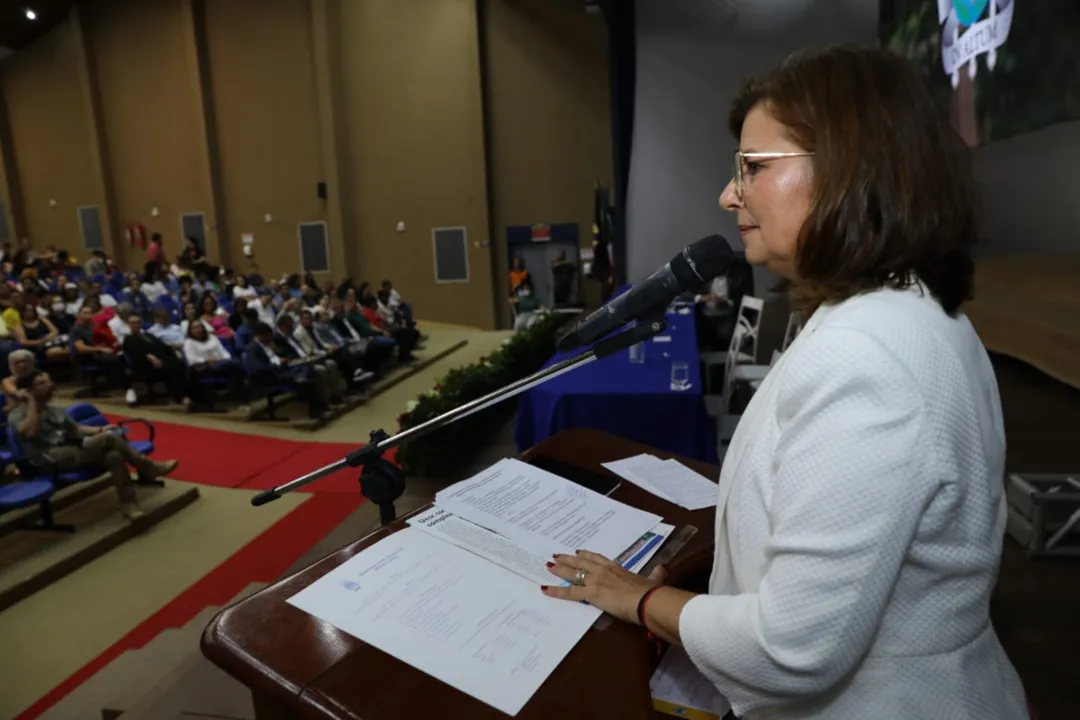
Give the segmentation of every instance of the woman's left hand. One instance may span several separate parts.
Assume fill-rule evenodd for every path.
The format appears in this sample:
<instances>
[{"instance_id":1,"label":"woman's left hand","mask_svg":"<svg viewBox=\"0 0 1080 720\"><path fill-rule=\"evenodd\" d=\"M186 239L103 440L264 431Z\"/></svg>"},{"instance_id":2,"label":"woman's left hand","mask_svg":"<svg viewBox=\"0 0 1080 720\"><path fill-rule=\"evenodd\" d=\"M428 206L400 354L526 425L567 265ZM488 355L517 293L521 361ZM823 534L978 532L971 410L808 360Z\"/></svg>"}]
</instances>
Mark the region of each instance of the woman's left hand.
<instances>
[{"instance_id":1,"label":"woman's left hand","mask_svg":"<svg viewBox=\"0 0 1080 720\"><path fill-rule=\"evenodd\" d=\"M616 563L598 554L582 550L573 555L555 555L553 563L549 563L549 571L560 578L574 582L579 570L585 570L584 586L547 586L542 590L547 596L574 601L585 601L619 619L629 623L638 624L637 607L642 596L651 588L662 583L666 574L663 566L658 567L647 577L631 573Z\"/></svg>"}]
</instances>

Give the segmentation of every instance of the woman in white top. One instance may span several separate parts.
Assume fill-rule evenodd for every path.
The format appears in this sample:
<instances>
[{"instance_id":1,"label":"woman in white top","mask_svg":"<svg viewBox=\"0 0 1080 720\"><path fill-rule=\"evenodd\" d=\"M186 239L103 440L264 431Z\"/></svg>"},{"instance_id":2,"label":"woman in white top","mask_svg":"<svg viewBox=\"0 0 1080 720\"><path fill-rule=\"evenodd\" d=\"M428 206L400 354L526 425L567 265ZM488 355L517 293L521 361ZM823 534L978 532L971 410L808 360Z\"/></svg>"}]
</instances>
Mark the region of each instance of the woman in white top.
<instances>
[{"instance_id":1,"label":"woman in white top","mask_svg":"<svg viewBox=\"0 0 1080 720\"><path fill-rule=\"evenodd\" d=\"M795 300L813 316L770 373L746 409L727 453L718 486L713 567L707 595L692 593L626 572L607 559L587 552L556 557L552 573L577 584L544 589L549 596L585 601L683 647L695 665L731 703L739 718L948 718L1014 720L1028 717L1023 688L990 623L989 599L997 577L1005 523L1003 422L993 366L961 307L971 290L974 269L968 250L976 239L973 181L966 147L943 119L908 61L880 49L836 47L791 57L779 69L746 83L733 104L729 127L739 142L733 177L719 199L723 208L735 213L748 260L791 280Z\"/></svg>"},{"instance_id":2,"label":"woman in white top","mask_svg":"<svg viewBox=\"0 0 1080 720\"><path fill-rule=\"evenodd\" d=\"M233 287L232 291L234 299L242 297L247 298L252 298L256 297L257 293L256 289L250 286L245 275L238 275L236 278L236 283Z\"/></svg>"},{"instance_id":3,"label":"woman in white top","mask_svg":"<svg viewBox=\"0 0 1080 720\"><path fill-rule=\"evenodd\" d=\"M218 337L208 331L203 322L191 322L189 326L187 335L183 345L183 352L185 361L196 377L206 375L216 377L227 381L230 388L242 402L246 402L246 396L243 369L224 346Z\"/></svg>"}]
</instances>

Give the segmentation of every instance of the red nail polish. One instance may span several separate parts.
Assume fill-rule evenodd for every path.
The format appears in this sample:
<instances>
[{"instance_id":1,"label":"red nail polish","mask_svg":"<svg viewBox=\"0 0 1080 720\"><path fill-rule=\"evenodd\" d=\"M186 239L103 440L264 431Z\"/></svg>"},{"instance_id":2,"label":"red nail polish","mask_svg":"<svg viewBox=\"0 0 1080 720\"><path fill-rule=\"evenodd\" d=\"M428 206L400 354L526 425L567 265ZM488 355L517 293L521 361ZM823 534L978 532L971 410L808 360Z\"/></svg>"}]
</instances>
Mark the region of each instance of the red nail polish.
<instances>
[{"instance_id":1,"label":"red nail polish","mask_svg":"<svg viewBox=\"0 0 1080 720\"><path fill-rule=\"evenodd\" d=\"M553 554L553 559L557 559L559 558L559 554Z\"/></svg>"},{"instance_id":2,"label":"red nail polish","mask_svg":"<svg viewBox=\"0 0 1080 720\"><path fill-rule=\"evenodd\" d=\"M540 586L542 591L547 591L547 590L549 586L543 585L541 586Z\"/></svg>"},{"instance_id":3,"label":"red nail polish","mask_svg":"<svg viewBox=\"0 0 1080 720\"><path fill-rule=\"evenodd\" d=\"M547 562L546 565L548 568L552 568L554 567L554 563L550 562Z\"/></svg>"}]
</instances>

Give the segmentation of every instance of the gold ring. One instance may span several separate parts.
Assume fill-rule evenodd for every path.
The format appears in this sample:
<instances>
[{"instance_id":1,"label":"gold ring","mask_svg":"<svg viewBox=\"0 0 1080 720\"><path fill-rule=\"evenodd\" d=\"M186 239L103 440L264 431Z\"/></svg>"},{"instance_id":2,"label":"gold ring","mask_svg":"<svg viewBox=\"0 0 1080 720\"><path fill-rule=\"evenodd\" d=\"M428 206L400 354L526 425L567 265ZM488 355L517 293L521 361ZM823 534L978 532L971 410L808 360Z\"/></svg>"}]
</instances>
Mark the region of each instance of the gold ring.
<instances>
[{"instance_id":1,"label":"gold ring","mask_svg":"<svg viewBox=\"0 0 1080 720\"><path fill-rule=\"evenodd\" d=\"M574 579L573 584L580 587L585 587L585 581L588 571L584 569L578 569Z\"/></svg>"}]
</instances>

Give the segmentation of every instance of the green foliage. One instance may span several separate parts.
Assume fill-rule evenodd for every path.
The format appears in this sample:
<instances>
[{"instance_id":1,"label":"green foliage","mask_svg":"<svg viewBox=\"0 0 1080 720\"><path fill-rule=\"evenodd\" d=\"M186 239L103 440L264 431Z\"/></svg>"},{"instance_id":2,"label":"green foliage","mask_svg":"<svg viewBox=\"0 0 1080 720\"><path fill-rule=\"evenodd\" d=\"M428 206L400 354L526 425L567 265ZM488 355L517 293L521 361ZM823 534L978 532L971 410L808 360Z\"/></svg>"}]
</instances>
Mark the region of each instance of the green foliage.
<instances>
[{"instance_id":1,"label":"green foliage","mask_svg":"<svg viewBox=\"0 0 1080 720\"><path fill-rule=\"evenodd\" d=\"M565 321L565 316L554 314L541 317L531 328L513 335L489 356L474 364L452 370L429 391L410 404L409 410L398 418L401 430L411 428L536 372L555 353L558 330ZM492 433L505 418L514 403L502 403L469 416L429 434L404 444L398 451L397 460L408 475L438 477L451 475L469 462L479 447L488 442Z\"/></svg>"}]
</instances>

